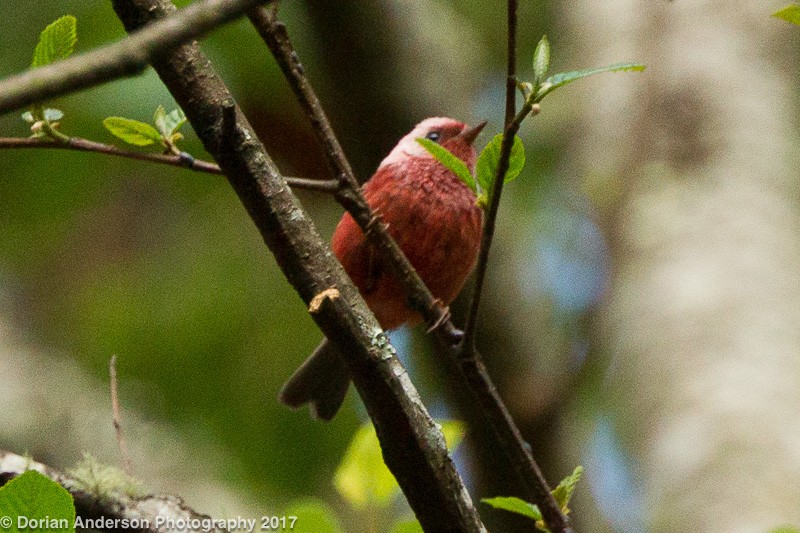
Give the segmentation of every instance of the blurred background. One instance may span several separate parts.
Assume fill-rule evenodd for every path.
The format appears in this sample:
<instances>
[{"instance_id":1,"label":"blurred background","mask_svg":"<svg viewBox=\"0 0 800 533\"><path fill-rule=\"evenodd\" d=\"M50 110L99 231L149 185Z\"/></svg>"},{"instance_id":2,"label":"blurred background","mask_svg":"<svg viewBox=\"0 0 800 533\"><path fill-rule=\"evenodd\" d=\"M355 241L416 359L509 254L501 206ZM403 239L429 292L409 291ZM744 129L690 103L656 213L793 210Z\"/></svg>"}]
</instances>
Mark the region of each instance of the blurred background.
<instances>
[{"instance_id":1,"label":"blurred background","mask_svg":"<svg viewBox=\"0 0 800 533\"><path fill-rule=\"evenodd\" d=\"M577 2L520 2L520 78L531 77L530 56L543 33L553 46L552 69L560 71L631 60L647 64L646 72L602 75L557 91L521 129L528 159L522 175L505 192L478 339L487 365L552 484L582 464L587 472L575 496L573 521L582 532L764 532L781 525L800 526L800 255L798 28L770 17L784 2L712 1L581 0ZM391 521L411 514L400 500L391 510L392 518L365 528L363 511L352 511L332 486L333 473L365 414L355 394L329 426L283 408L275 399L281 384L320 341L318 332L223 178L84 153L4 150L0 160L0 446L64 469L87 452L110 464L119 462L107 394L109 358L117 353L124 424L136 474L155 492L182 494L197 509L215 516L276 514L298 499L316 498L341 517L347 531L388 531ZM282 16L359 177L365 180L400 137L424 117L444 114L472 123L490 120L479 146L502 128L506 5L478 0L314 1L283 4ZM249 24L242 20L214 32L202 43L286 176L329 177L318 147L279 71ZM392 336L433 416L467 421L466 439L455 456L474 498L515 494L513 481L449 362L436 360L424 332L400 330ZM78 52L118 39L125 34L107 1L0 1L0 77L27 69L40 30L64 13L78 17ZM63 132L115 144L100 122L112 114L149 122L157 105L176 105L152 71L50 103L65 112ZM323 233L329 236L342 211L329 197L299 192ZM528 523L479 505L490 531L531 531ZM15 114L0 117L0 137L27 136L27 125ZM198 157L207 157L192 132L181 147Z\"/></svg>"}]
</instances>

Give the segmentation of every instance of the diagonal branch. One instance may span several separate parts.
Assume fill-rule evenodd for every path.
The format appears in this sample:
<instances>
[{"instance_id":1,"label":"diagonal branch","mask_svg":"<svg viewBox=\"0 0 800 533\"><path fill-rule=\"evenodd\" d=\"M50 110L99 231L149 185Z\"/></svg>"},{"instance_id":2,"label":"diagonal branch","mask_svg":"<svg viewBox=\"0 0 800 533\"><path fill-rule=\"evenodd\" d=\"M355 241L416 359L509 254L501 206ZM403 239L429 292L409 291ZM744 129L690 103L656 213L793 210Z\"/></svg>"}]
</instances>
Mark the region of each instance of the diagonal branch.
<instances>
[{"instance_id":1,"label":"diagonal branch","mask_svg":"<svg viewBox=\"0 0 800 533\"><path fill-rule=\"evenodd\" d=\"M248 16L271 51L309 119L326 155L333 173L339 177L341 186L334 196L359 224L367 237L375 245L391 267L407 292L411 306L423 316L428 324L436 324L436 332L458 365L493 429L497 438L525 489L525 496L540 507L551 530L560 533L571 532L567 520L558 507L540 470L490 378L472 342L468 344L462 341L460 331L456 329L448 315L443 315L437 302L384 227L373 223L376 216L362 196L350 166L308 78L283 24L277 20L275 11L260 7L249 12ZM515 118L514 112L516 49L516 1L509 1L509 74L510 100L506 105L508 127L506 135L512 142L521 122L532 111L528 103ZM484 230L484 237L489 234L488 242L483 243L479 266L485 275L489 246L499 203L499 191L495 190L494 214L490 214L492 225ZM503 177L508 169L511 144L504 139L505 167L502 171Z\"/></svg>"},{"instance_id":2,"label":"diagonal branch","mask_svg":"<svg viewBox=\"0 0 800 533\"><path fill-rule=\"evenodd\" d=\"M237 18L259 4L263 4L266 0L200 0L171 17L118 42L39 68L27 71L0 82L0 114L29 106L36 103L120 78L139 74L144 71L154 58L167 52L177 46Z\"/></svg>"},{"instance_id":3,"label":"diagonal branch","mask_svg":"<svg viewBox=\"0 0 800 533\"><path fill-rule=\"evenodd\" d=\"M318 98L292 45L284 24L276 19L275 12L259 6L247 14L271 51L310 121L314 132L322 147L328 163L334 175L338 177L341 186L334 193L336 199L353 217L370 241L387 260L387 263L406 289L411 307L418 311L429 326L436 325L441 335L447 339L447 345L454 345L460 340L461 334L448 318L448 313L441 306L382 224L374 224L378 217L371 209L365 200L349 162L334 132Z\"/></svg>"},{"instance_id":4,"label":"diagonal branch","mask_svg":"<svg viewBox=\"0 0 800 533\"><path fill-rule=\"evenodd\" d=\"M342 348L349 371L373 421L382 446L385 462L397 479L417 517L427 531L485 532L467 492L448 454L440 431L430 417L374 317L285 182L226 87L195 42L180 47L157 58L153 66L188 118L207 150L221 167L287 278L307 305L314 303L310 310L312 317L326 336ZM111 0L115 10L129 33L176 10L168 0Z\"/></svg>"}]
</instances>

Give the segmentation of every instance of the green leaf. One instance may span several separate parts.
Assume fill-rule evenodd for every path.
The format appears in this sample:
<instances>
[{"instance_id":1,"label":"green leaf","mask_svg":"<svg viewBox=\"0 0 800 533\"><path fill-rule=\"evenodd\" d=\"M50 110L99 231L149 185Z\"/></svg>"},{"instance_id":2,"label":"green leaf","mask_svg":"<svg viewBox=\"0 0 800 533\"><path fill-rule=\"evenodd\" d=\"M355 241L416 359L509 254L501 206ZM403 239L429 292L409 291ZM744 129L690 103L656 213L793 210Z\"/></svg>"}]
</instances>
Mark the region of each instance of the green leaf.
<instances>
[{"instance_id":1,"label":"green leaf","mask_svg":"<svg viewBox=\"0 0 800 533\"><path fill-rule=\"evenodd\" d=\"M474 179L466 165L463 161L438 144L428 139L418 138L417 142L423 146L427 151L443 165L457 176L473 191L477 192Z\"/></svg>"},{"instance_id":2,"label":"green leaf","mask_svg":"<svg viewBox=\"0 0 800 533\"><path fill-rule=\"evenodd\" d=\"M583 78L605 72L640 71L645 70L645 66L641 64L631 63L619 63L602 67L559 73L547 78L538 90L535 98L535 102L539 102L545 96L554 90L558 88Z\"/></svg>"},{"instance_id":3,"label":"green leaf","mask_svg":"<svg viewBox=\"0 0 800 533\"><path fill-rule=\"evenodd\" d=\"M335 474L334 483L337 490L354 509L364 509L368 507L387 507L400 492L400 488L394 477L384 463L378 439L373 426L368 423L359 428L352 440ZM465 431L463 421L444 421L439 424L451 451L462 441Z\"/></svg>"},{"instance_id":4,"label":"green leaf","mask_svg":"<svg viewBox=\"0 0 800 533\"><path fill-rule=\"evenodd\" d=\"M181 108L177 108L166 115L165 122L165 127L167 131L166 137L171 137L185 124L187 120L184 113Z\"/></svg>"},{"instance_id":5,"label":"green leaf","mask_svg":"<svg viewBox=\"0 0 800 533\"><path fill-rule=\"evenodd\" d=\"M391 533L424 533L420 523L416 520L411 520L409 521L403 521L396 523L392 529L391 528Z\"/></svg>"},{"instance_id":6,"label":"green leaf","mask_svg":"<svg viewBox=\"0 0 800 533\"><path fill-rule=\"evenodd\" d=\"M337 490L348 502L351 506L357 509L363 509L371 506L386 507L400 490L393 476L383 462L380 446L374 428L369 423L360 427L353 438L335 474L334 483Z\"/></svg>"},{"instance_id":7,"label":"green leaf","mask_svg":"<svg viewBox=\"0 0 800 533\"><path fill-rule=\"evenodd\" d=\"M35 49L31 66L34 68L43 66L68 57L73 53L77 39L76 18L71 15L65 15L52 23L45 28L40 35L40 39Z\"/></svg>"},{"instance_id":8,"label":"green leaf","mask_svg":"<svg viewBox=\"0 0 800 533\"><path fill-rule=\"evenodd\" d=\"M774 17L778 18L797 25L800 25L800 4L791 4L778 11L773 14Z\"/></svg>"},{"instance_id":9,"label":"green leaf","mask_svg":"<svg viewBox=\"0 0 800 533\"><path fill-rule=\"evenodd\" d=\"M476 165L476 173L478 181L482 189L490 193L493 187L501 154L503 134L497 134L493 138L482 151L478 158ZM525 163L525 158L524 145L519 137L515 136L509 160L509 167L505 177L505 182L509 182L518 177Z\"/></svg>"},{"instance_id":10,"label":"green leaf","mask_svg":"<svg viewBox=\"0 0 800 533\"><path fill-rule=\"evenodd\" d=\"M122 117L109 117L103 120L103 125L114 135L129 144L140 146L145 146L156 143L162 143L162 138L160 133L150 125L142 122Z\"/></svg>"},{"instance_id":11,"label":"green leaf","mask_svg":"<svg viewBox=\"0 0 800 533\"><path fill-rule=\"evenodd\" d=\"M538 87L544 79L549 68L550 58L550 47L548 39L545 34L539 42L535 50L533 60L534 82L533 81L534 86Z\"/></svg>"},{"instance_id":12,"label":"green leaf","mask_svg":"<svg viewBox=\"0 0 800 533\"><path fill-rule=\"evenodd\" d=\"M63 118L64 114L62 110L51 108L45 108L44 111L44 116L45 120L51 122L59 120Z\"/></svg>"},{"instance_id":13,"label":"green leaf","mask_svg":"<svg viewBox=\"0 0 800 533\"><path fill-rule=\"evenodd\" d=\"M579 465L574 469L573 473L563 479L559 484L552 492L552 494L559 506L565 513L568 513L568 505L571 499L576 486L580 479L583 473L583 467Z\"/></svg>"},{"instance_id":14,"label":"green leaf","mask_svg":"<svg viewBox=\"0 0 800 533\"><path fill-rule=\"evenodd\" d=\"M161 134L162 137L167 138L170 136L170 132L168 132L165 122L166 122L166 113L165 108L161 105L159 105L154 112L154 116L153 121L157 129Z\"/></svg>"},{"instance_id":15,"label":"green leaf","mask_svg":"<svg viewBox=\"0 0 800 533\"><path fill-rule=\"evenodd\" d=\"M0 531L6 533L29 532L35 530L51 532L74 532L75 509L72 497L66 490L57 483L36 471L27 471L13 479L0 489ZM11 519L10 527L5 527L5 516Z\"/></svg>"},{"instance_id":16,"label":"green leaf","mask_svg":"<svg viewBox=\"0 0 800 533\"><path fill-rule=\"evenodd\" d=\"M343 529L338 518L330 508L322 502L317 500L305 500L298 502L294 502L284 512L282 516L286 516L287 522L285 529L281 524L280 530L292 531L294 533L343 533ZM292 519L296 517L292 528Z\"/></svg>"},{"instance_id":17,"label":"green leaf","mask_svg":"<svg viewBox=\"0 0 800 533\"><path fill-rule=\"evenodd\" d=\"M517 497L495 497L493 498L484 498L480 501L495 508L508 511L528 517L538 522L543 520L541 513L536 505L527 502Z\"/></svg>"}]
</instances>

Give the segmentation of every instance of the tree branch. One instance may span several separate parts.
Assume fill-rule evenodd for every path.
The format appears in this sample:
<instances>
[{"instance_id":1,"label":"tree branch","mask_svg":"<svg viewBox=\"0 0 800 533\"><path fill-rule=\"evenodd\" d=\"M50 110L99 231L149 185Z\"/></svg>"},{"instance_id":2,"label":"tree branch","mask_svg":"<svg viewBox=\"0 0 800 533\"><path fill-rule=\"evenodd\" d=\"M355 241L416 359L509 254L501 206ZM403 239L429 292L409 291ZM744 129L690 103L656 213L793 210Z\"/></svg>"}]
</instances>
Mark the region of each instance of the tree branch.
<instances>
[{"instance_id":1,"label":"tree branch","mask_svg":"<svg viewBox=\"0 0 800 533\"><path fill-rule=\"evenodd\" d=\"M540 470L490 378L472 342L468 351L458 347L468 345L461 341L461 332L454 326L383 225L374 223L376 216L364 199L348 161L335 135L319 100L292 45L285 27L276 17L276 13L263 7L258 7L249 12L248 16L271 51L310 121L334 174L340 178L341 187L335 194L336 198L353 217L399 279L409 297L409 304L421 314L429 325L435 325L437 334L459 366L494 430L495 434L525 489L525 496L540 507L551 530L560 533L571 532L567 520L558 507ZM506 107L507 121L512 126L505 134L512 142L504 141L500 164L505 166L497 172L504 177L508 168L510 152L514 137L522 121L532 111L528 103L515 118L514 99L516 88L515 64L516 0L509 3L509 70ZM488 243L483 241L479 266L485 275L489 246L499 203L499 192L495 190L494 214L490 213L491 227L484 229L484 239L489 231ZM505 152L505 164L502 158Z\"/></svg>"},{"instance_id":2,"label":"tree branch","mask_svg":"<svg viewBox=\"0 0 800 533\"><path fill-rule=\"evenodd\" d=\"M228 90L195 43L191 43L155 58L153 66L184 111L208 152L215 158L244 205L285 275L307 305L314 299L316 304L311 311L312 317L326 336L342 348L342 354L376 428L386 463L397 479L423 527L429 531L486 531L449 456L440 431L428 414L379 325L288 187ZM128 31L134 31L154 20L168 16L176 9L167 0L113 0L113 6ZM314 298L325 293L327 298Z\"/></svg>"},{"instance_id":3,"label":"tree branch","mask_svg":"<svg viewBox=\"0 0 800 533\"><path fill-rule=\"evenodd\" d=\"M141 73L155 57L162 55L177 46L237 18L265 0L199 0L175 15L116 43L39 68L29 70L0 82L0 114L24 108L33 104L82 89L93 87L108 81Z\"/></svg>"},{"instance_id":4,"label":"tree branch","mask_svg":"<svg viewBox=\"0 0 800 533\"><path fill-rule=\"evenodd\" d=\"M129 151L115 146L97 142L78 137L71 137L65 142L58 140L31 137L25 138L0 138L0 149L9 148L25 148L58 149L91 152L150 162L189 169L194 171L218 175L223 175L222 171L216 163L196 159L188 153L182 151L180 155ZM322 180L294 177L284 177L291 188L331 193L336 191L339 185L337 180Z\"/></svg>"},{"instance_id":5,"label":"tree branch","mask_svg":"<svg viewBox=\"0 0 800 533\"><path fill-rule=\"evenodd\" d=\"M0 450L0 486L28 470L35 470L63 486L73 497L77 515L83 519L96 520L126 520L130 523L142 525L140 529L131 529L143 533L165 533L172 530L165 525L157 526L167 520L182 523L189 521L203 521L211 526L205 531L217 533L227 533L226 529L219 527L220 521L211 522L211 517L197 512L189 507L179 498L172 496L163 496L150 495L139 497L133 497L120 492L97 494L91 492L78 480L32 460L4 450ZM120 531L119 527L108 527L106 531Z\"/></svg>"}]
</instances>

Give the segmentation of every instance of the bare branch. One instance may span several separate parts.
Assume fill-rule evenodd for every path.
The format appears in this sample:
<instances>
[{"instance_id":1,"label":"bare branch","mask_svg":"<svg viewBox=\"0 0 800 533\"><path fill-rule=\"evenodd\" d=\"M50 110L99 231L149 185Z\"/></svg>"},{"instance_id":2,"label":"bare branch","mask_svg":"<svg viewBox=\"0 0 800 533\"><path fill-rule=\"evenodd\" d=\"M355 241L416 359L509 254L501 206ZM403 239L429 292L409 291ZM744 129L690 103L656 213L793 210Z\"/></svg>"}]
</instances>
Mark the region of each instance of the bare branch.
<instances>
[{"instance_id":1,"label":"bare branch","mask_svg":"<svg viewBox=\"0 0 800 533\"><path fill-rule=\"evenodd\" d=\"M138 524L140 528L131 530L143 533L166 533L174 530L164 525L156 527L167 519L177 523L184 523L197 520L210 525L205 531L217 533L227 533L226 529L219 527L221 520L212 522L210 517L197 512L186 505L179 497L149 495L138 497L119 492L95 494L76 479L55 470L45 465L7 451L0 450L0 486L28 470L35 470L63 486L73 497L77 515L83 519L108 521L119 520L127 520L129 524ZM122 528L109 525L106 531L118 531Z\"/></svg>"},{"instance_id":2,"label":"bare branch","mask_svg":"<svg viewBox=\"0 0 800 533\"><path fill-rule=\"evenodd\" d=\"M96 49L47 66L27 71L0 82L0 114L24 108L33 104L124 77L140 74L154 58L164 54L174 47L204 34L217 27L237 18L266 0L201 0L190 5L179 13L119 42Z\"/></svg>"},{"instance_id":3,"label":"bare branch","mask_svg":"<svg viewBox=\"0 0 800 533\"><path fill-rule=\"evenodd\" d=\"M132 468L127 446L122 433L122 429L120 411L118 396L118 392L117 371L116 366L117 356L113 355L110 360L109 366L110 388L112 407L112 419L118 445L121 455L123 470L128 476L132 475Z\"/></svg>"},{"instance_id":4,"label":"bare branch","mask_svg":"<svg viewBox=\"0 0 800 533\"><path fill-rule=\"evenodd\" d=\"M118 147L77 137L71 137L65 142L50 139L29 137L30 138L0 138L0 149L9 148L25 148L58 149L92 152L184 168L199 172L219 175L223 175L222 171L216 163L197 159L185 152L181 152L179 155L129 151ZM338 180L322 180L294 177L285 177L291 188L330 193L335 192L339 187Z\"/></svg>"}]
</instances>

